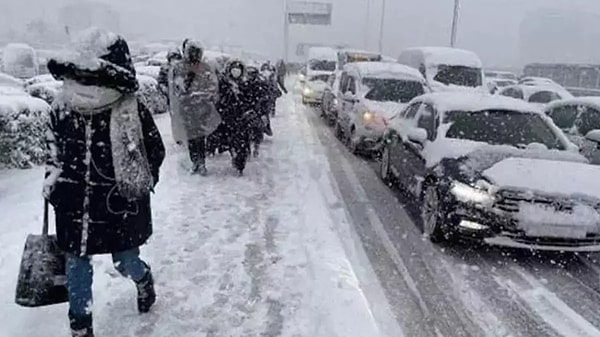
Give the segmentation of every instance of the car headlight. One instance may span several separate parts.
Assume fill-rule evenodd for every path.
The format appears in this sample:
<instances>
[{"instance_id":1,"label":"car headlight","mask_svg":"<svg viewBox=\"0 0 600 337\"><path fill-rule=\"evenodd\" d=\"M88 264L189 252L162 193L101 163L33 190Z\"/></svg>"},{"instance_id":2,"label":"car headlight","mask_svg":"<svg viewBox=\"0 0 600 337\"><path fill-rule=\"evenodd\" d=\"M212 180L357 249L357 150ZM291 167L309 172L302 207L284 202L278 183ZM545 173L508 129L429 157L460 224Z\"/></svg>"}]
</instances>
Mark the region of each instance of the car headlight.
<instances>
[{"instance_id":1,"label":"car headlight","mask_svg":"<svg viewBox=\"0 0 600 337\"><path fill-rule=\"evenodd\" d=\"M465 202L474 203L486 206L492 206L495 201L495 197L485 190L466 184L457 181L453 181L450 191L457 199L458 201Z\"/></svg>"},{"instance_id":2,"label":"car headlight","mask_svg":"<svg viewBox=\"0 0 600 337\"><path fill-rule=\"evenodd\" d=\"M373 113L372 113L368 111L363 113L363 118L364 122L368 122L372 121L374 117Z\"/></svg>"},{"instance_id":3,"label":"car headlight","mask_svg":"<svg viewBox=\"0 0 600 337\"><path fill-rule=\"evenodd\" d=\"M303 91L303 94L306 96L308 96L312 94L313 92L313 90L309 87L305 87Z\"/></svg>"},{"instance_id":4,"label":"car headlight","mask_svg":"<svg viewBox=\"0 0 600 337\"><path fill-rule=\"evenodd\" d=\"M336 98L334 98L332 102L334 107L337 107L339 103L338 99Z\"/></svg>"}]
</instances>

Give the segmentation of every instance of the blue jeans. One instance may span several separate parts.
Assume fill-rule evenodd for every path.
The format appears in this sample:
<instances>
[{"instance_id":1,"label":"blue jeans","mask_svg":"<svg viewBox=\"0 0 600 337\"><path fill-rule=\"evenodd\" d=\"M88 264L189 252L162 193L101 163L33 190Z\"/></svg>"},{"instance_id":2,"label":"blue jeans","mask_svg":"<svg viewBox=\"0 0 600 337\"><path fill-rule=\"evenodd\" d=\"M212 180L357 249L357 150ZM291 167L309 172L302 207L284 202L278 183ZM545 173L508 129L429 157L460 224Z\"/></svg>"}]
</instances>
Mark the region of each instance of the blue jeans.
<instances>
[{"instance_id":1,"label":"blue jeans","mask_svg":"<svg viewBox=\"0 0 600 337\"><path fill-rule=\"evenodd\" d=\"M93 268L90 262L90 257L67 254L67 284L69 296L70 314L76 317L83 317L91 313L92 295ZM138 247L127 251L111 254L115 268L125 277L131 278L135 282L141 281L146 275L148 271L148 265L139 258L140 251Z\"/></svg>"}]
</instances>

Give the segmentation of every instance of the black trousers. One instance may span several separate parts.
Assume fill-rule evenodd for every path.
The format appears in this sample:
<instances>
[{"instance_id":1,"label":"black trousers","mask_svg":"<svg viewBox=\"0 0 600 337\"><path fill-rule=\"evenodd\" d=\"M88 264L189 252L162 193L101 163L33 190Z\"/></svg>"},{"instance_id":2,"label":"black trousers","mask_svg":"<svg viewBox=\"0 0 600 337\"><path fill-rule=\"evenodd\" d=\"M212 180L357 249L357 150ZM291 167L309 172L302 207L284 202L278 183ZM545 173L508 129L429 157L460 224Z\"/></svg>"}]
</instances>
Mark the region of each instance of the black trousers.
<instances>
[{"instance_id":1,"label":"black trousers","mask_svg":"<svg viewBox=\"0 0 600 337\"><path fill-rule=\"evenodd\" d=\"M199 138L192 139L188 141L188 148L191 161L193 165L201 165L205 164L206 152L206 140L204 136Z\"/></svg>"}]
</instances>

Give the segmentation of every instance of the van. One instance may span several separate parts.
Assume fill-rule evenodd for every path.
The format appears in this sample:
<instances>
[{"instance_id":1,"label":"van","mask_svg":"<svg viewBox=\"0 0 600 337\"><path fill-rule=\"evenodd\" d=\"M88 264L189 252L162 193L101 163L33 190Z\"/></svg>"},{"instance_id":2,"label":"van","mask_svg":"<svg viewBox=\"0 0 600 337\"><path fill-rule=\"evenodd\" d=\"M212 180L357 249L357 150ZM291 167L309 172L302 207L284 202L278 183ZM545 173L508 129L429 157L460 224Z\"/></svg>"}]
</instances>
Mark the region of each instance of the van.
<instances>
[{"instance_id":1,"label":"van","mask_svg":"<svg viewBox=\"0 0 600 337\"><path fill-rule=\"evenodd\" d=\"M300 82L303 86L302 91L303 104L320 104L328 81L330 77L337 69L337 53L334 48L324 47L311 47L308 52L308 54L306 66L301 73Z\"/></svg>"},{"instance_id":2,"label":"van","mask_svg":"<svg viewBox=\"0 0 600 337\"><path fill-rule=\"evenodd\" d=\"M481 60L476 54L470 51L460 49L443 47L422 47L420 48L412 48L404 50L398 58L398 63L412 67L418 70L425 77L428 84L432 91L445 91L463 89L481 91L487 91L484 85L484 74Z\"/></svg>"},{"instance_id":3,"label":"van","mask_svg":"<svg viewBox=\"0 0 600 337\"><path fill-rule=\"evenodd\" d=\"M18 44L9 44L4 48L2 58L2 71L5 73L20 79L26 79L34 77L38 75L39 69L37 55L34 49L28 45L24 44Z\"/></svg>"}]
</instances>

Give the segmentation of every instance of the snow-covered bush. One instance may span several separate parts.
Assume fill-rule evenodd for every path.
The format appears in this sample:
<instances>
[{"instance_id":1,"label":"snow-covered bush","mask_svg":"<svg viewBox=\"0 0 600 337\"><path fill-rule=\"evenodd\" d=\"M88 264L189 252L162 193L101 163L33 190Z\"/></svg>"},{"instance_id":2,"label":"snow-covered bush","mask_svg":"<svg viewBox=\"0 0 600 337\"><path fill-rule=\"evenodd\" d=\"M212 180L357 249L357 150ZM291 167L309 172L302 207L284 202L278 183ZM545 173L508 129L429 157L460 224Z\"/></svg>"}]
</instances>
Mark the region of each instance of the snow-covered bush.
<instances>
[{"instance_id":1,"label":"snow-covered bush","mask_svg":"<svg viewBox=\"0 0 600 337\"><path fill-rule=\"evenodd\" d=\"M159 114L168 112L167 98L163 93L159 91L158 82L153 77L142 75L138 75L137 77L140 87L138 92L138 96L142 101L148 108L152 114Z\"/></svg>"},{"instance_id":2,"label":"snow-covered bush","mask_svg":"<svg viewBox=\"0 0 600 337\"><path fill-rule=\"evenodd\" d=\"M7 95L0 94L0 167L17 168L26 168L43 163L45 158L45 145L44 140L45 124L47 120L50 109L50 107L47 103L40 99L32 97L23 92L23 94Z\"/></svg>"},{"instance_id":3,"label":"snow-covered bush","mask_svg":"<svg viewBox=\"0 0 600 337\"><path fill-rule=\"evenodd\" d=\"M60 92L62 88L63 82L61 81L51 80L53 81L40 82L26 86L25 91L30 95L36 98L42 99L46 102L51 105L56 98Z\"/></svg>"}]
</instances>

